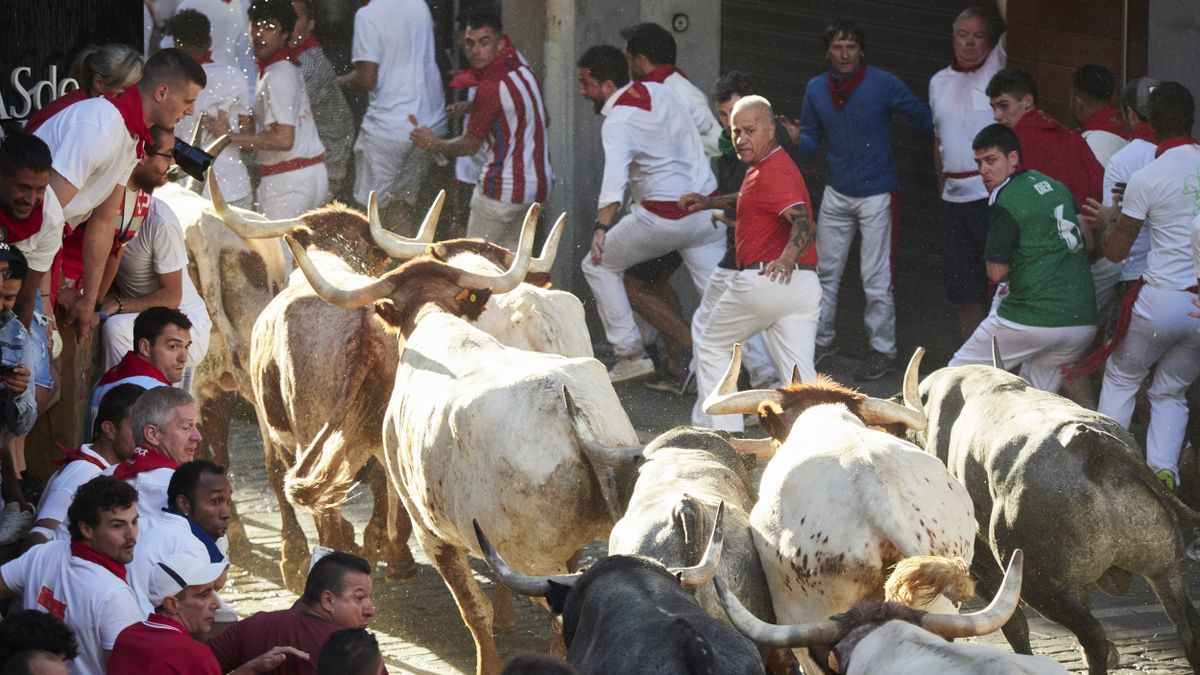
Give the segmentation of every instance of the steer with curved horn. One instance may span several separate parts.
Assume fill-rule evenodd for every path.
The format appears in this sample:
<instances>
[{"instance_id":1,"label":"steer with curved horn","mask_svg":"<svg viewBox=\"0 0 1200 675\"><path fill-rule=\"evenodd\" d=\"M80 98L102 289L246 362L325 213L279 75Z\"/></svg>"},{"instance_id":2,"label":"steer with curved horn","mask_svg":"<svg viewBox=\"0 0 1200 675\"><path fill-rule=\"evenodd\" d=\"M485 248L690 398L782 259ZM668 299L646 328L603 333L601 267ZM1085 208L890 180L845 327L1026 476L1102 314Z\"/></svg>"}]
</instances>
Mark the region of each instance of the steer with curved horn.
<instances>
[{"instance_id":1,"label":"steer with curved horn","mask_svg":"<svg viewBox=\"0 0 1200 675\"><path fill-rule=\"evenodd\" d=\"M775 389L737 391L737 381L741 366L741 344L734 344L730 364L720 384L704 401L704 411L710 415L733 414L764 414L763 404L772 404L778 409L776 415L785 413L792 418L809 406L821 403L842 402L868 425L885 427L899 423L912 430L923 430L926 425L925 414L919 405L900 405L887 400L874 398L840 386L823 375L814 383L794 383ZM919 365L924 352L923 348L917 347L904 375L904 397L906 401L920 401L917 393ZM768 429L778 441L785 440L792 419L787 419L781 434L772 429Z\"/></svg>"},{"instance_id":2,"label":"steer with curved horn","mask_svg":"<svg viewBox=\"0 0 1200 675\"><path fill-rule=\"evenodd\" d=\"M393 258L408 259L427 253L446 262L456 254L466 252L476 253L492 260L498 265L510 266L514 254L503 246L477 239L457 239L434 243L435 232L445 193L441 191L416 236L410 239L394 233L384 228L380 219L374 194L369 198L367 215L372 238L378 246ZM538 257L534 258L529 269L530 274L549 274L553 266L567 215L563 213L554 223ZM531 204L526 220L540 212L540 204Z\"/></svg>"},{"instance_id":3,"label":"steer with curved horn","mask_svg":"<svg viewBox=\"0 0 1200 675\"><path fill-rule=\"evenodd\" d=\"M748 611L719 578L715 582L719 597L735 627L756 643L776 647L830 647L835 651L840 671L848 675L886 671L902 675L943 671L947 664L954 663L960 672L974 672L970 664L995 668L999 661L1009 667L1008 672L1031 673L1065 673L1061 666L1046 658L1003 653L991 647L975 644L955 644L949 640L989 634L1001 628L1017 607L1022 580L1023 554L1019 549L1014 551L1000 589L985 609L965 615L928 613L893 603L865 603L835 617L801 625L777 625L765 623Z\"/></svg>"}]
</instances>

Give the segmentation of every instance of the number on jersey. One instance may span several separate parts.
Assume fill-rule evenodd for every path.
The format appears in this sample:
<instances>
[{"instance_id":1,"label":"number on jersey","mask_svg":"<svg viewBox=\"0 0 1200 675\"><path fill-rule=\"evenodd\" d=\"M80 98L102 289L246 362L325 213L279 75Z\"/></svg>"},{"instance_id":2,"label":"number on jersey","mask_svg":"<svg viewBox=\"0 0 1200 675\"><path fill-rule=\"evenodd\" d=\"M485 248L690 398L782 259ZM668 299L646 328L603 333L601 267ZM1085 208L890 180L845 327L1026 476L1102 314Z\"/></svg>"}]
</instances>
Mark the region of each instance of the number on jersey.
<instances>
[{"instance_id":1,"label":"number on jersey","mask_svg":"<svg viewBox=\"0 0 1200 675\"><path fill-rule=\"evenodd\" d=\"M1073 253L1081 249L1082 243L1082 236L1078 224L1064 218L1064 206L1060 204L1056 208L1054 212L1057 224L1059 235L1067 245L1069 252Z\"/></svg>"}]
</instances>

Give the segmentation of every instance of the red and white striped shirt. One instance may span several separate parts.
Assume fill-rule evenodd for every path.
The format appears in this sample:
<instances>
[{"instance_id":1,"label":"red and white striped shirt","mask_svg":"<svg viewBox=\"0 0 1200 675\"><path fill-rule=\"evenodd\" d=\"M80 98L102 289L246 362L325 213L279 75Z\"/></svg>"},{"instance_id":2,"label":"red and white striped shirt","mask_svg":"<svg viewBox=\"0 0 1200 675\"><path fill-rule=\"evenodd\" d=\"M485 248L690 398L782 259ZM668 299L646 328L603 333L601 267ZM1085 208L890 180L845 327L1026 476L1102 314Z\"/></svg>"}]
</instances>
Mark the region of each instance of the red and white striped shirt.
<instances>
[{"instance_id":1,"label":"red and white striped shirt","mask_svg":"<svg viewBox=\"0 0 1200 675\"><path fill-rule=\"evenodd\" d=\"M483 195L499 201L521 204L546 201L553 181L546 130L546 113L540 86L533 72L522 63L514 48L510 46L479 74L479 81L466 133L488 143L488 159L477 182Z\"/></svg>"}]
</instances>

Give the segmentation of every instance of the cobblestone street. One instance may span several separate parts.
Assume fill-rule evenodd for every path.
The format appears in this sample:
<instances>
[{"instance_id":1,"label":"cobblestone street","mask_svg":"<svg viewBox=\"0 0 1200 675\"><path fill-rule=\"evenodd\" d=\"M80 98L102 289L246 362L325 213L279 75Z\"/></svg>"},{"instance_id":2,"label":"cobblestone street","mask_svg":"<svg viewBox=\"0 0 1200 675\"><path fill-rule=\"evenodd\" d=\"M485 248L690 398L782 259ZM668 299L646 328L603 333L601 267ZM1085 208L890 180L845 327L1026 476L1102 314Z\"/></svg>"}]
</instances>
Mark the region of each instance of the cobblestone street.
<instances>
[{"instance_id":1,"label":"cobblestone street","mask_svg":"<svg viewBox=\"0 0 1200 675\"><path fill-rule=\"evenodd\" d=\"M375 574L376 616L371 626L379 638L392 673L472 673L474 665L474 647L450 594L414 540L409 543L420 567L417 577L393 585L384 582L382 569ZM223 596L242 614L285 608L297 597L283 588L277 564L280 553L278 510L266 485L258 431L250 407L240 406L231 432L234 496L252 545L252 563L236 569ZM1191 673L1173 628L1143 581L1135 580L1133 591L1125 598L1111 598L1096 591L1093 598L1096 613L1120 648L1122 665L1112 673ZM635 425L645 441L684 418L691 401L631 383L616 387ZM526 651L547 652L551 638L548 615L524 598L515 597L517 629L498 636L499 647L504 658ZM1035 653L1051 656L1072 671L1085 671L1077 641L1063 629L1027 609ZM360 539L371 507L369 490L361 485L355 488L344 513L356 525ZM899 374L863 388L876 395L890 394L899 389ZM829 370L848 383L850 360L840 356ZM490 594L492 584L482 561L474 561L476 575ZM1000 633L981 639L985 643L1009 650ZM317 542L310 518L301 515L311 545ZM1189 575L1193 597L1200 595L1194 568ZM599 542L588 549L592 556L604 552Z\"/></svg>"}]
</instances>

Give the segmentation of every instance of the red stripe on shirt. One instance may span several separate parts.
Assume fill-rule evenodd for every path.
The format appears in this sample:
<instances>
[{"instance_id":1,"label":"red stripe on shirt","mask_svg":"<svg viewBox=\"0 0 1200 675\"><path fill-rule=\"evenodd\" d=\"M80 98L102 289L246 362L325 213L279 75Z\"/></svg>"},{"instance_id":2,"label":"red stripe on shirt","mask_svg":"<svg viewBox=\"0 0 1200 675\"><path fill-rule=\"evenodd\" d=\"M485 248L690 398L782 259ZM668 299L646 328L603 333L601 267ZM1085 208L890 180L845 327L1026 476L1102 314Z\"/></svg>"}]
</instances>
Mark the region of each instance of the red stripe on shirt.
<instances>
[{"instance_id":1,"label":"red stripe on shirt","mask_svg":"<svg viewBox=\"0 0 1200 675\"><path fill-rule=\"evenodd\" d=\"M512 144L509 152L511 157L512 187L508 200L514 203L520 203L524 201L525 187L525 129L528 124L526 106L520 87L513 79L511 73L502 80L513 102L513 109L516 125L512 137Z\"/></svg>"},{"instance_id":2,"label":"red stripe on shirt","mask_svg":"<svg viewBox=\"0 0 1200 675\"><path fill-rule=\"evenodd\" d=\"M548 198L549 182L546 169L549 164L548 149L545 142L545 125L543 121L542 110L543 103L540 93L540 88L532 71L527 68L523 68L516 71L530 93L533 104L534 118L534 139L533 158L538 184L535 201L543 202Z\"/></svg>"}]
</instances>

